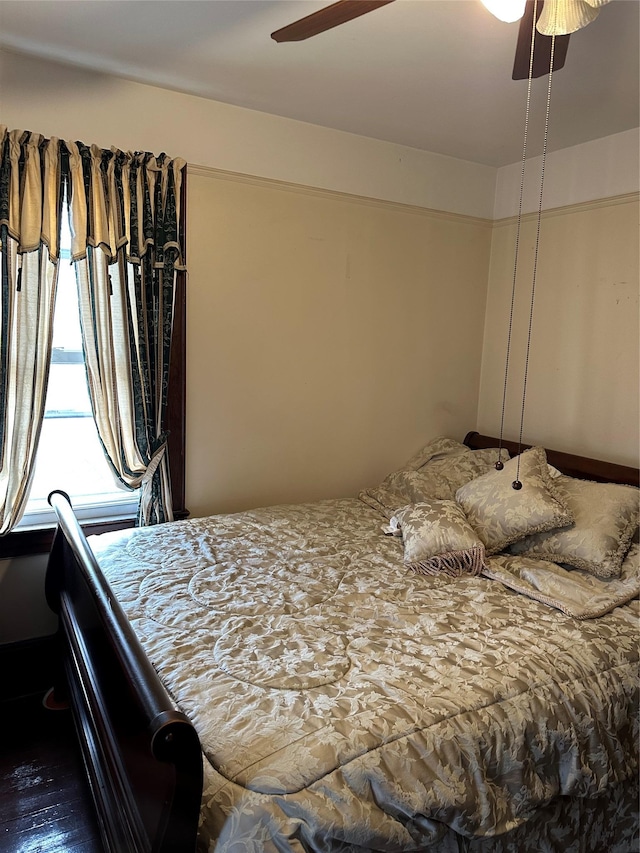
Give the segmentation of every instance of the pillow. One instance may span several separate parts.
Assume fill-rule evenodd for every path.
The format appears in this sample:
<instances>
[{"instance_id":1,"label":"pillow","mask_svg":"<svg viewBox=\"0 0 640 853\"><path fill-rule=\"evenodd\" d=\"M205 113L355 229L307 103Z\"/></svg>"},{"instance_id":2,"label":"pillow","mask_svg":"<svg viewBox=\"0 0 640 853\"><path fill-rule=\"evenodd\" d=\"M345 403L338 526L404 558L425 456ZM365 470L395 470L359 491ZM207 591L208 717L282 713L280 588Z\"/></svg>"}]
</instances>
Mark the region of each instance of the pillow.
<instances>
[{"instance_id":1,"label":"pillow","mask_svg":"<svg viewBox=\"0 0 640 853\"><path fill-rule=\"evenodd\" d=\"M438 437L430 442L402 468L391 474L377 487L360 492L359 498L389 518L406 505L432 499L453 501L458 488L480 475L493 469L498 458L497 448L473 451L457 441L443 437ZM509 458L507 451L502 450L503 461Z\"/></svg>"},{"instance_id":2,"label":"pillow","mask_svg":"<svg viewBox=\"0 0 640 853\"><path fill-rule=\"evenodd\" d=\"M478 575L484 566L484 546L467 521L462 509L455 501L432 500L405 507L391 520L391 527L400 526L404 544L404 561L407 566L418 573L431 575L442 573L455 577L465 574Z\"/></svg>"},{"instance_id":3,"label":"pillow","mask_svg":"<svg viewBox=\"0 0 640 853\"><path fill-rule=\"evenodd\" d=\"M636 487L607 483L600 483L576 479L563 475L554 482L562 495L562 501L574 515L575 523L572 527L562 530L554 530L530 536L511 546L512 553L543 559L580 569L602 578L619 577L621 566L637 527L640 510L640 492Z\"/></svg>"},{"instance_id":4,"label":"pillow","mask_svg":"<svg viewBox=\"0 0 640 853\"><path fill-rule=\"evenodd\" d=\"M479 477L457 490L456 499L462 507L469 521L485 545L488 554L495 554L507 546L532 534L565 526L572 523L573 517L562 501L560 492L548 472L544 448L537 447L524 451L521 455L506 462L502 471L494 470ZM521 490L515 490L512 486L518 467L518 459Z\"/></svg>"}]
</instances>

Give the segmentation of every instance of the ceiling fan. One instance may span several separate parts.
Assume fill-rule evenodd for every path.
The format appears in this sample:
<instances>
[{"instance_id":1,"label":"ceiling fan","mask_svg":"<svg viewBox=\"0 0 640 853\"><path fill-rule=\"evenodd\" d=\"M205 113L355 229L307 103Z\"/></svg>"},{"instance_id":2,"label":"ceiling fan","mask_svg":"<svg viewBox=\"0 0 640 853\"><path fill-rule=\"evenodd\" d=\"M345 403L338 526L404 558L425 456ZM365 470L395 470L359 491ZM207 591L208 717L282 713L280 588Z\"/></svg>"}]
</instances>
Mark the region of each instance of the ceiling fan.
<instances>
[{"instance_id":1,"label":"ceiling fan","mask_svg":"<svg viewBox=\"0 0 640 853\"><path fill-rule=\"evenodd\" d=\"M537 0L537 10L534 0L526 0L524 12L520 21L512 76L514 80L528 79L529 73L531 37L534 15L537 11L532 77L539 77L548 74L553 28L557 14L563 15L561 25L556 27L554 70L559 70L565 63L570 33L584 26L596 17L600 7L610 0L572 0L571 6L561 6L567 0L549 0L549 5L555 4L553 9L554 23L550 22L551 14L544 15L544 0ZM277 42L301 41L326 31L390 3L395 0L340 0L331 5L319 10L272 33L271 37Z\"/></svg>"}]
</instances>

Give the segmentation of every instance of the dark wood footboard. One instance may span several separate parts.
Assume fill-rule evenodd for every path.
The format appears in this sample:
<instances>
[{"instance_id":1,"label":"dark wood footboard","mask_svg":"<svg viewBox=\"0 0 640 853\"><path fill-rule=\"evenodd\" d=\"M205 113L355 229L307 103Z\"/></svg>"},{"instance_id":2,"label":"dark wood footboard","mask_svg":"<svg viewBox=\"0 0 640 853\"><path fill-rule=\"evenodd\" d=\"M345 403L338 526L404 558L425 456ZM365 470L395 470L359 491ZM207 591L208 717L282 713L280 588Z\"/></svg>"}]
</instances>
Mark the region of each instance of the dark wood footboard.
<instances>
[{"instance_id":1,"label":"dark wood footboard","mask_svg":"<svg viewBox=\"0 0 640 853\"><path fill-rule=\"evenodd\" d=\"M195 849L202 788L202 755L197 734L185 715L177 711L145 655L129 623L100 570L64 492L53 492L48 499L60 519L47 569L46 590L48 604L59 616L65 675L76 726L106 848L111 853L186 853Z\"/></svg>"}]
</instances>

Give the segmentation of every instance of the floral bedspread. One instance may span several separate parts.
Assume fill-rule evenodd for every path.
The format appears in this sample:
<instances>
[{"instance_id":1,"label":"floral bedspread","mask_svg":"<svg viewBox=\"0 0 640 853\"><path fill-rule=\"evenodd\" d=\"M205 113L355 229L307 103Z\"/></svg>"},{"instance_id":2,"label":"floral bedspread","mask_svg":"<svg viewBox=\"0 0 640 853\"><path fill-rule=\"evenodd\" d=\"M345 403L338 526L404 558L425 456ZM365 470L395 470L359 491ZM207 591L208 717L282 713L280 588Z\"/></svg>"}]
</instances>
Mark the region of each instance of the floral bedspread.
<instances>
[{"instance_id":1,"label":"floral bedspread","mask_svg":"<svg viewBox=\"0 0 640 853\"><path fill-rule=\"evenodd\" d=\"M171 524L91 538L92 548L161 678L199 733L204 754L205 778L200 841L203 851L382 851L459 850L452 838L487 840L528 826L540 814L550 814L564 796L587 804L629 787L637 777L637 600L595 619L581 621L484 577L427 577L411 573L402 563L402 542L381 532L381 514L357 499L272 508ZM637 831L633 813L614 803L618 827L628 825L628 839Z\"/></svg>"}]
</instances>

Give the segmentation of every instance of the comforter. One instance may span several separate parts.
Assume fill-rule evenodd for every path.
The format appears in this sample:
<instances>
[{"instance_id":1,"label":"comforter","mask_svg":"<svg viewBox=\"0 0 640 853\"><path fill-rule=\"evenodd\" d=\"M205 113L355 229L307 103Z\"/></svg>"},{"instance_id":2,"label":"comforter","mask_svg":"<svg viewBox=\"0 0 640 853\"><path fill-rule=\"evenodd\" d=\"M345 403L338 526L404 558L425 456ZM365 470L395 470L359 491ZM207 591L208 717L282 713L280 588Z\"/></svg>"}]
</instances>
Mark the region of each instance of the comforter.
<instances>
[{"instance_id":1,"label":"comforter","mask_svg":"<svg viewBox=\"0 0 640 853\"><path fill-rule=\"evenodd\" d=\"M595 841L594 850L632 850L637 843L637 721L638 601L618 606L596 620L578 620L499 581L510 563L496 557L494 577L424 577L405 569L400 540L383 535L380 514L359 499L262 509L91 538L95 554L153 664L179 708L191 718L202 741L205 775L200 841L203 851L326 851L581 850L579 836L587 831Z\"/></svg>"}]
</instances>

